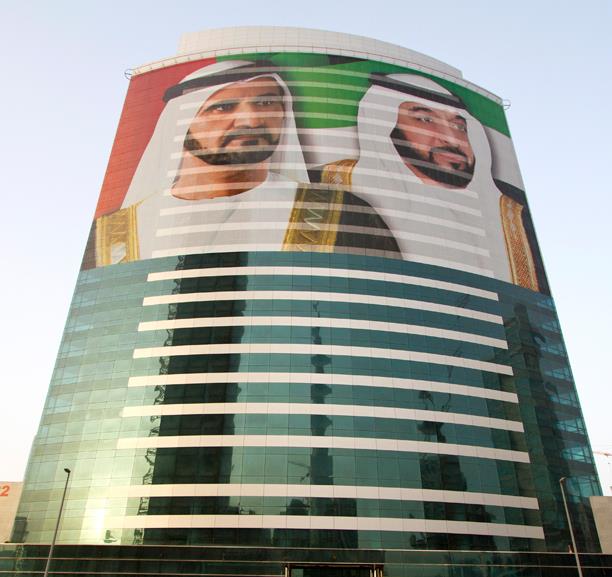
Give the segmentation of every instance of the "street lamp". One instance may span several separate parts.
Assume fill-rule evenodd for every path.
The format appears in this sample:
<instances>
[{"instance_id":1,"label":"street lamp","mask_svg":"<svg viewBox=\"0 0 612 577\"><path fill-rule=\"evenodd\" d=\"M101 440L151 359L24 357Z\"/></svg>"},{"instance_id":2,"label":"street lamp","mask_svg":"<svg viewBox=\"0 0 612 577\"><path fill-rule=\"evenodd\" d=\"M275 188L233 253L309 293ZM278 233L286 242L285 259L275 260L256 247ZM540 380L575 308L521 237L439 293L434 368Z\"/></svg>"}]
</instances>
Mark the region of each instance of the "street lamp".
<instances>
[{"instance_id":1,"label":"street lamp","mask_svg":"<svg viewBox=\"0 0 612 577\"><path fill-rule=\"evenodd\" d=\"M48 556L44 573L43 577L48 577L50 566L61 520L61 517L66 495L71 472L71 470L67 468L64 468L64 472L67 474L66 479L60 506L58 513L57 520L53 537Z\"/></svg>"},{"instance_id":2,"label":"street lamp","mask_svg":"<svg viewBox=\"0 0 612 577\"><path fill-rule=\"evenodd\" d=\"M563 502L569 529L571 538L573 551L575 556L578 573L579 577L583 577L581 567L572 525L568 506L565 493L564 487L564 483L568 477L563 477L559 479L559 481Z\"/></svg>"}]
</instances>

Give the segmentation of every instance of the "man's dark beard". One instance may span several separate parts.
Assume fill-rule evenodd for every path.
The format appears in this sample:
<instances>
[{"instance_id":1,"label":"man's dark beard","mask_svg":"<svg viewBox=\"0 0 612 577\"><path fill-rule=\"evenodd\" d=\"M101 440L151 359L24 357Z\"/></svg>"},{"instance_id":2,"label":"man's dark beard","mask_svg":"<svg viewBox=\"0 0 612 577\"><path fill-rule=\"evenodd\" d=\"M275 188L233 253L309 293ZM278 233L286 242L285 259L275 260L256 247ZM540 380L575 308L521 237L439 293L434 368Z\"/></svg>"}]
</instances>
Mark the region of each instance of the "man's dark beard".
<instances>
[{"instance_id":1,"label":"man's dark beard","mask_svg":"<svg viewBox=\"0 0 612 577\"><path fill-rule=\"evenodd\" d=\"M463 152L456 147L450 146L437 147L429 151L429 155L424 155L410 145L399 128L395 128L391 134L391 138L398 153L403 159L408 161L419 169L423 174L441 184L457 188L464 188L471 182L473 175L475 162L469 164L467 158ZM458 168L454 169L446 169L441 167L435 163L434 154L436 151L443 152L448 152L465 157L467 165L462 171Z\"/></svg>"},{"instance_id":2,"label":"man's dark beard","mask_svg":"<svg viewBox=\"0 0 612 577\"><path fill-rule=\"evenodd\" d=\"M244 129L228 132L222 140L220 147L212 151L202 150L199 142L188 130L183 147L199 159L211 165L223 165L256 164L264 161L271 157L279 143L280 135L276 138L266 130L258 129ZM227 150L228 144L237 138L251 135L253 140L242 140L242 146L248 150L235 149ZM262 140L266 141L264 145L259 144Z\"/></svg>"}]
</instances>

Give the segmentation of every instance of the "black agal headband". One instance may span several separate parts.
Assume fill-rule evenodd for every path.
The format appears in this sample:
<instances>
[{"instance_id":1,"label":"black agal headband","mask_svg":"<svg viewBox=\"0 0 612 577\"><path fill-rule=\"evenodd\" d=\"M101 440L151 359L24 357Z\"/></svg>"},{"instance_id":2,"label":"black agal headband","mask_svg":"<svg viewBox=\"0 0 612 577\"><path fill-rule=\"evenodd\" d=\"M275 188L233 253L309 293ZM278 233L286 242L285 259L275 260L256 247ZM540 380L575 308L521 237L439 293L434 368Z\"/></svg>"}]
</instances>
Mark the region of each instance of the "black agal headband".
<instances>
[{"instance_id":1,"label":"black agal headband","mask_svg":"<svg viewBox=\"0 0 612 577\"><path fill-rule=\"evenodd\" d=\"M255 61L232 69L214 74L206 75L183 81L167 89L163 97L165 102L195 90L212 86L243 81L253 77L272 73L279 68L267 61Z\"/></svg>"},{"instance_id":2,"label":"black agal headband","mask_svg":"<svg viewBox=\"0 0 612 577\"><path fill-rule=\"evenodd\" d=\"M460 99L456 96L443 94L424 88L409 84L400 80L390 78L382 74L373 73L370 77L371 85L379 86L438 103L462 109L466 109L466 107Z\"/></svg>"}]
</instances>

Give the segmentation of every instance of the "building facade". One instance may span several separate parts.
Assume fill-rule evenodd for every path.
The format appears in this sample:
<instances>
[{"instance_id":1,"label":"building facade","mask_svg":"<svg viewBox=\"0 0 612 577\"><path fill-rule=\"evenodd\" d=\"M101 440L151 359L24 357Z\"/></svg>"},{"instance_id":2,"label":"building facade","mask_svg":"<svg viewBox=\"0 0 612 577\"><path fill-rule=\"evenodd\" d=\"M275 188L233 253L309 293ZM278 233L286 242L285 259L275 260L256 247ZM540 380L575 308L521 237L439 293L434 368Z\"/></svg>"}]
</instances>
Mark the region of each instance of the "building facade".
<instances>
[{"instance_id":1,"label":"building facade","mask_svg":"<svg viewBox=\"0 0 612 577\"><path fill-rule=\"evenodd\" d=\"M288 28L236 28L185 35L177 56L133 70L40 426L31 455L18 514L23 521L14 533L15 575L30 572L53 535L67 467L73 470L58 539L65 569L125 567L124 573L295 575L409 575L411 564L427 575L454 575L452 566L470 566L474 575L573 575L559 479L565 476L579 549L592 554L600 551L588 498L601 493L559 325L546 279L501 99L464 79L458 70L426 56L379 41L344 34Z\"/></svg>"}]
</instances>

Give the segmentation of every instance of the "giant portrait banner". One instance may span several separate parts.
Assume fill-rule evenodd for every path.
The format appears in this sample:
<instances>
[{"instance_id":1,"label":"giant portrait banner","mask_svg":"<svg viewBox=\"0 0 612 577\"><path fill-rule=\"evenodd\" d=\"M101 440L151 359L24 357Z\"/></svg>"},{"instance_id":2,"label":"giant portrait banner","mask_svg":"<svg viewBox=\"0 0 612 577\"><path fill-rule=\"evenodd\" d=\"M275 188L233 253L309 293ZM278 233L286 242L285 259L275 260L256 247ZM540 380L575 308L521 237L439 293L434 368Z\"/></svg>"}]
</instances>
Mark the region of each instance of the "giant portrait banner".
<instances>
[{"instance_id":1,"label":"giant portrait banner","mask_svg":"<svg viewBox=\"0 0 612 577\"><path fill-rule=\"evenodd\" d=\"M546 293L548 288L502 106L474 89L401 66L350 57L294 53L260 53L218 57L172 65L132 77L95 215L83 269L154 258L216 252L303 251L349 253L401 259L492 277Z\"/></svg>"}]
</instances>

